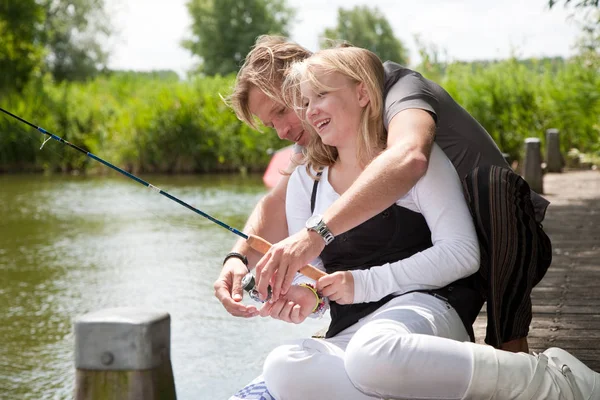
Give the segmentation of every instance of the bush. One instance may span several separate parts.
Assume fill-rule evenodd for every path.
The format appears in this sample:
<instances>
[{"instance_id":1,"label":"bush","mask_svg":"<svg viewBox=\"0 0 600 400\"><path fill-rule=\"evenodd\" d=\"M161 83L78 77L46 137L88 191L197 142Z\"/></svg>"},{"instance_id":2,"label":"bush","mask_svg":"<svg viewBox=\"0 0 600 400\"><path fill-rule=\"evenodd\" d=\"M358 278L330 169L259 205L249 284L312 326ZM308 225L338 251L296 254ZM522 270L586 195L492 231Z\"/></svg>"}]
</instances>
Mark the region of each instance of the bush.
<instances>
[{"instance_id":1,"label":"bush","mask_svg":"<svg viewBox=\"0 0 600 400\"><path fill-rule=\"evenodd\" d=\"M600 74L593 68L586 67L577 59L565 60L557 59L520 61L512 59L491 63L453 63L444 68L445 72L440 82L460 104L482 124L494 139L503 152L509 153L512 159L519 159L523 149L524 139L528 137L539 137L545 144L545 131L550 128L558 128L561 132L561 146L564 154L574 147L585 153L600 152L600 145L598 139L600 132ZM429 71L422 71L426 77Z\"/></svg>"},{"instance_id":2,"label":"bush","mask_svg":"<svg viewBox=\"0 0 600 400\"><path fill-rule=\"evenodd\" d=\"M264 169L270 158L266 150L285 146L272 132L256 132L243 125L218 95L230 93L233 77L204 77L185 82L148 75L139 75L130 73L99 77L89 83L63 83L56 86L48 80L31 84L20 97L13 95L0 99L2 106L76 145L128 170L171 173L208 172ZM40 152L36 142L41 143L43 135L7 117L0 117L0 165L3 170L40 170L63 171L94 169L100 171L105 168L90 160L84 155L57 143L49 144Z\"/></svg>"},{"instance_id":3,"label":"bush","mask_svg":"<svg viewBox=\"0 0 600 400\"><path fill-rule=\"evenodd\" d=\"M87 83L54 83L47 77L29 84L21 95L7 94L0 98L1 106L43 127L53 133L125 169L136 172L191 173L265 169L269 160L268 149L287 145L268 130L258 133L241 123L218 95L230 93L234 77L198 77L182 82L171 74L116 73L98 77ZM513 59L489 63L456 63L428 68L422 73L439 81L461 105L469 111L489 132L502 150L515 159L520 159L525 137L538 137L545 141L545 129L560 128L562 150L565 155L572 147L583 153L600 155L600 75L595 67L574 58L569 60L554 59L524 62ZM0 171L84 171L105 172L106 168L72 149L52 141L39 151L44 135L5 116L0 116Z\"/></svg>"}]
</instances>

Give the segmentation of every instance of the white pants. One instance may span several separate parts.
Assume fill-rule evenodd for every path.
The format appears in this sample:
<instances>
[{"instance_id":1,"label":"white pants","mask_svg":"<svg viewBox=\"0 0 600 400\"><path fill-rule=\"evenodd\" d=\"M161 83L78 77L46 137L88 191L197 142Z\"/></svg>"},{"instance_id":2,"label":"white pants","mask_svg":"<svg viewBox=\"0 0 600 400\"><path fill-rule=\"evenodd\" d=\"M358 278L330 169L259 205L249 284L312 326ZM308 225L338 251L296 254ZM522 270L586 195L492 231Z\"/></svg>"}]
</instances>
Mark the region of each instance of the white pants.
<instances>
[{"instance_id":1,"label":"white pants","mask_svg":"<svg viewBox=\"0 0 600 400\"><path fill-rule=\"evenodd\" d=\"M264 364L263 375L268 388L277 400L300 399L362 399L385 398L430 399L462 399L469 385L473 366L472 351L455 351L447 346L447 342L459 344L470 339L457 313L449 304L430 295L421 293L413 293L395 298L373 313L330 339L305 339L278 347L269 354ZM456 341L435 341L436 337L448 338Z\"/></svg>"}]
</instances>

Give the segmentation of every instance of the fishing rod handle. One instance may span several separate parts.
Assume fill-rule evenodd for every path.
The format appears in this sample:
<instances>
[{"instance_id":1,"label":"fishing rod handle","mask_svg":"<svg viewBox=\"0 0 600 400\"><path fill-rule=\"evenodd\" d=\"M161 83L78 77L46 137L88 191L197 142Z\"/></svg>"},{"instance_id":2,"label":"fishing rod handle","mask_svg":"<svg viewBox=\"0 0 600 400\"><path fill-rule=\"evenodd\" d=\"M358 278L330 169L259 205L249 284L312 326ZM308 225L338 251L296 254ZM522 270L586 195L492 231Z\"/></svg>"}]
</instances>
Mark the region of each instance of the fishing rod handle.
<instances>
[{"instance_id":1,"label":"fishing rod handle","mask_svg":"<svg viewBox=\"0 0 600 400\"><path fill-rule=\"evenodd\" d=\"M254 235L248 235L248 239L246 239L247 244L253 249L261 253L261 254L265 254L272 246L272 244L266 240L258 236ZM322 277L326 275L326 273L320 270L309 264L300 268L299 272L308 277L315 280L315 281Z\"/></svg>"}]
</instances>

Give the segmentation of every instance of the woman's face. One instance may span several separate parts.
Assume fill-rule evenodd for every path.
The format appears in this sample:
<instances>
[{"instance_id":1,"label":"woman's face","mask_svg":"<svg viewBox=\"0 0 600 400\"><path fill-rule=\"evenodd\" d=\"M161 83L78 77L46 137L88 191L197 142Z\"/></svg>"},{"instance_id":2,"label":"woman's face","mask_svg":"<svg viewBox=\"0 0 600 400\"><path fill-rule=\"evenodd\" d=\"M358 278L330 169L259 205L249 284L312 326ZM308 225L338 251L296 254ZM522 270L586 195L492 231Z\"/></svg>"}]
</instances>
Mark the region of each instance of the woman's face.
<instances>
[{"instance_id":1,"label":"woman's face","mask_svg":"<svg viewBox=\"0 0 600 400\"><path fill-rule=\"evenodd\" d=\"M368 102L368 98L362 84L356 84L347 77L339 73L318 73L314 75L323 86L336 88L332 91L318 92L310 82L303 82L301 86L302 99L305 109L305 117L307 121L316 131L324 144L337 147L353 146L359 130L361 112Z\"/></svg>"}]
</instances>

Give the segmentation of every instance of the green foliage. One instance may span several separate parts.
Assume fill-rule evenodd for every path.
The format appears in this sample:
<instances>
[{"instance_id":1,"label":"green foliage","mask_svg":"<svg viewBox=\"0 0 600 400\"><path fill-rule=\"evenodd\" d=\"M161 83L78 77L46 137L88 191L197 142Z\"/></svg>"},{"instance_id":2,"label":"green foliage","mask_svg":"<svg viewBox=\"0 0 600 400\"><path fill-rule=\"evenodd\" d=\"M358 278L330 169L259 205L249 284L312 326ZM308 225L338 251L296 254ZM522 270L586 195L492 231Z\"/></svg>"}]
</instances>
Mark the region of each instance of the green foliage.
<instances>
[{"instance_id":1,"label":"green foliage","mask_svg":"<svg viewBox=\"0 0 600 400\"><path fill-rule=\"evenodd\" d=\"M46 0L38 2L42 5L46 18L42 30L43 40L48 50L47 67L57 81L69 80L83 80L95 75L106 66L108 54L104 49L102 44L111 33L111 27L105 9L105 0Z\"/></svg>"},{"instance_id":2,"label":"green foliage","mask_svg":"<svg viewBox=\"0 0 600 400\"><path fill-rule=\"evenodd\" d=\"M234 77L198 77L190 81L181 81L170 73L113 72L84 83L72 82L53 83L50 75L24 86L22 94L11 93L0 99L0 105L85 149L130 171L175 173L233 171L242 169L259 170L265 167L269 159L267 149L285 146L272 131L257 132L241 123L218 95L230 93ZM525 137L538 137L545 141L545 130L551 128L560 128L563 154L576 147L581 153L600 155L600 74L576 57L570 60L550 59L540 61L511 59L490 63L451 63L421 71L426 76L436 80L489 131L502 150L519 160ZM106 168L64 145L50 141L39 151L44 135L0 114L0 171L21 171L30 170L107 172Z\"/></svg>"},{"instance_id":3,"label":"green foliage","mask_svg":"<svg viewBox=\"0 0 600 400\"><path fill-rule=\"evenodd\" d=\"M371 9L366 6L357 6L352 9L346 10L342 8L338 8L338 20L336 28L327 28L321 35L320 39L321 47L324 48L329 46L329 40L340 41L346 41L356 46L368 49L377 54L383 61L390 60L404 65L408 65L408 51L401 41L395 37L391 26L383 14L377 8Z\"/></svg>"},{"instance_id":4,"label":"green foliage","mask_svg":"<svg viewBox=\"0 0 600 400\"><path fill-rule=\"evenodd\" d=\"M56 80L82 80L93 76L106 65L107 55L101 44L104 38L110 34L110 27L104 9L104 0L27 0L11 1L3 0L0 5L0 92L11 90L21 91L30 79L49 71Z\"/></svg>"},{"instance_id":5,"label":"green foliage","mask_svg":"<svg viewBox=\"0 0 600 400\"><path fill-rule=\"evenodd\" d=\"M285 0L188 0L187 7L193 21L191 28L193 38L183 41L182 45L202 60L200 71L208 75L225 75L237 71L258 36L265 34L279 34L287 36L290 23L294 15L294 11L286 5Z\"/></svg>"},{"instance_id":6,"label":"green foliage","mask_svg":"<svg viewBox=\"0 0 600 400\"><path fill-rule=\"evenodd\" d=\"M10 90L22 90L28 81L40 70L44 54L44 48L39 39L39 32L31 28L44 22L44 16L42 10L37 4L35 0L22 0L18 1L0 1L0 93L5 93Z\"/></svg>"},{"instance_id":7,"label":"green foliage","mask_svg":"<svg viewBox=\"0 0 600 400\"><path fill-rule=\"evenodd\" d=\"M509 153L513 159L520 159L524 140L528 137L538 137L545 141L545 129L558 128L561 132L561 144L564 155L570 148L576 148L585 153L600 152L600 76L595 69L589 68L582 64L578 58L566 61L551 59L542 61L510 59L487 64L479 63L451 63L444 66L445 74L432 76L425 70L420 71L429 78L437 78L439 83L468 111L483 125L503 151Z\"/></svg>"},{"instance_id":8,"label":"green foliage","mask_svg":"<svg viewBox=\"0 0 600 400\"><path fill-rule=\"evenodd\" d=\"M256 132L240 122L219 97L219 93L228 94L233 84L233 77L203 78L188 82L129 73L101 76L87 83L64 82L54 85L50 79L28 85L20 97L14 94L0 100L0 106L26 118L53 133L127 170L139 172L164 172L171 173L233 171L241 169L259 170L265 168L269 160L268 149L285 146L273 132ZM80 171L89 170L106 173L106 168L67 146L51 141L40 151L43 135L5 116L0 116L0 170L21 171L25 170Z\"/></svg>"},{"instance_id":9,"label":"green foliage","mask_svg":"<svg viewBox=\"0 0 600 400\"><path fill-rule=\"evenodd\" d=\"M577 40L576 45L578 52L578 59L585 65L590 68L595 68L600 74L600 8L588 13L583 17L583 21L581 23L581 33Z\"/></svg>"}]
</instances>

